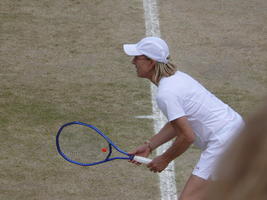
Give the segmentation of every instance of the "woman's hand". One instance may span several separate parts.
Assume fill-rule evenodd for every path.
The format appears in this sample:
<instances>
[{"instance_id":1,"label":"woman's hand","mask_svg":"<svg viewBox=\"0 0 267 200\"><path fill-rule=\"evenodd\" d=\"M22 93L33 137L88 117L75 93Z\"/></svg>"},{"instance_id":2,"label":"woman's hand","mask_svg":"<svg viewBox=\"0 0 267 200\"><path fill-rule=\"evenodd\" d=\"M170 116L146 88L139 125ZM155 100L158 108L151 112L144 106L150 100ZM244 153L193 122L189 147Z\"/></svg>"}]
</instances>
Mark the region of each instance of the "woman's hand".
<instances>
[{"instance_id":1,"label":"woman's hand","mask_svg":"<svg viewBox=\"0 0 267 200\"><path fill-rule=\"evenodd\" d=\"M144 144L140 146L135 149L134 151L130 152L129 153L129 154L143 157L148 157L151 152L151 149L148 144ZM140 165L140 163L133 160L131 161L129 161L135 164Z\"/></svg>"},{"instance_id":2,"label":"woman's hand","mask_svg":"<svg viewBox=\"0 0 267 200\"><path fill-rule=\"evenodd\" d=\"M170 161L167 159L163 157L165 156L160 155L162 156L158 156L153 159L147 166L150 170L151 171L156 173L157 172L162 172L168 165Z\"/></svg>"}]
</instances>

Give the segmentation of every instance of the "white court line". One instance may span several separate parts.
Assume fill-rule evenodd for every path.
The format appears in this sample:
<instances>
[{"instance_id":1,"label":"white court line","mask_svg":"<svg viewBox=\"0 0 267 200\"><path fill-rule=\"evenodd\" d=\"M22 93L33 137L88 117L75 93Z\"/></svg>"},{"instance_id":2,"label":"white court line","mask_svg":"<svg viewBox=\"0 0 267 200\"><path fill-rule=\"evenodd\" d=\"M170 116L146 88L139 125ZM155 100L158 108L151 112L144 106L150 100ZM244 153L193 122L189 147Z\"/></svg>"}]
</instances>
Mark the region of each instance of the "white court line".
<instances>
[{"instance_id":1,"label":"white court line","mask_svg":"<svg viewBox=\"0 0 267 200\"><path fill-rule=\"evenodd\" d=\"M177 200L177 196L175 176L174 165L174 164L173 160L163 172L159 173L160 184L161 200ZM155 0L143 0L144 13L145 17L146 35L149 36L155 36L160 37L160 31L158 15L157 8L157 1ZM155 133L158 133L160 129L164 126L167 121L163 114L162 113L159 109L156 102L155 97L156 92L157 88L152 83L151 85L151 94L152 98L153 114L151 118L154 120L154 129ZM166 149L170 147L171 143L169 142L157 148L157 155L161 155Z\"/></svg>"}]
</instances>

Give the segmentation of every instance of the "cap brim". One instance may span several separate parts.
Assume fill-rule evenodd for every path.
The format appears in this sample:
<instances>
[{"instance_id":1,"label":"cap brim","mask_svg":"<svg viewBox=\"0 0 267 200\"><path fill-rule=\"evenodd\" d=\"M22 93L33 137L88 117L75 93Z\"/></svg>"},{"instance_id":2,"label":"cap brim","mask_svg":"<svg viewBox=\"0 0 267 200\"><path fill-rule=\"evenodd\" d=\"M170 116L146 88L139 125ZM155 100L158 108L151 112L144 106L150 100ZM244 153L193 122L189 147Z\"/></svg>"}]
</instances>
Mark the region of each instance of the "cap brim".
<instances>
[{"instance_id":1,"label":"cap brim","mask_svg":"<svg viewBox=\"0 0 267 200\"><path fill-rule=\"evenodd\" d=\"M130 56L138 56L143 54L141 53L137 50L137 45L135 44L124 44L123 47L125 53Z\"/></svg>"}]
</instances>

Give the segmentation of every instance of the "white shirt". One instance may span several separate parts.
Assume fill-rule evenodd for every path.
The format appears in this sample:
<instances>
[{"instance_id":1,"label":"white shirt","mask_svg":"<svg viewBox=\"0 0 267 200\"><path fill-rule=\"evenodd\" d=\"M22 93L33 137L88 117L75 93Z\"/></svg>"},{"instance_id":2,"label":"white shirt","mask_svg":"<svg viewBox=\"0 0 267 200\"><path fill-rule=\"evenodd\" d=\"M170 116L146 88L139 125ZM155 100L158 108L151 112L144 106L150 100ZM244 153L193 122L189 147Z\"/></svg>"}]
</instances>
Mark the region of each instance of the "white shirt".
<instances>
[{"instance_id":1,"label":"white shirt","mask_svg":"<svg viewBox=\"0 0 267 200\"><path fill-rule=\"evenodd\" d=\"M206 89L198 82L188 75L182 72L178 71L175 74L169 77L164 77L160 80L156 97L157 103L160 109L166 117L167 117L168 121L172 121L183 116L186 116L196 136L196 140L195 145L201 148L205 148L210 140L213 136L220 137L221 132L220 131L225 125L236 120L243 120L238 113L237 113L231 108L220 100Z\"/></svg>"}]
</instances>

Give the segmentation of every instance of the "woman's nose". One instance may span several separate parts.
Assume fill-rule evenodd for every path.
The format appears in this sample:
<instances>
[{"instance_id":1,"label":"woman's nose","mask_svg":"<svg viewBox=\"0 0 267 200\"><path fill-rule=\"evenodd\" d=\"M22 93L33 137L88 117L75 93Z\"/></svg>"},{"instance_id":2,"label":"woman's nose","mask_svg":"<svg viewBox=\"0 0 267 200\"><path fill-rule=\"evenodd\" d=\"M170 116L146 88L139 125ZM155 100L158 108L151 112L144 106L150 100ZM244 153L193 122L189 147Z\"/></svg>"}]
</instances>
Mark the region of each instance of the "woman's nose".
<instances>
[{"instance_id":1,"label":"woman's nose","mask_svg":"<svg viewBox=\"0 0 267 200\"><path fill-rule=\"evenodd\" d=\"M135 64L135 58L133 58L131 62L133 64Z\"/></svg>"}]
</instances>

